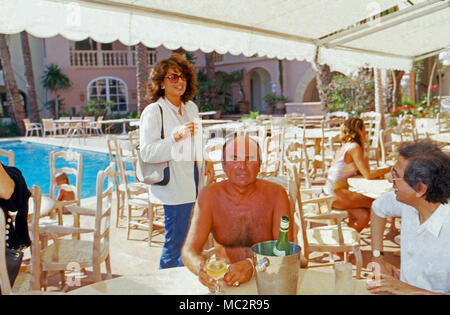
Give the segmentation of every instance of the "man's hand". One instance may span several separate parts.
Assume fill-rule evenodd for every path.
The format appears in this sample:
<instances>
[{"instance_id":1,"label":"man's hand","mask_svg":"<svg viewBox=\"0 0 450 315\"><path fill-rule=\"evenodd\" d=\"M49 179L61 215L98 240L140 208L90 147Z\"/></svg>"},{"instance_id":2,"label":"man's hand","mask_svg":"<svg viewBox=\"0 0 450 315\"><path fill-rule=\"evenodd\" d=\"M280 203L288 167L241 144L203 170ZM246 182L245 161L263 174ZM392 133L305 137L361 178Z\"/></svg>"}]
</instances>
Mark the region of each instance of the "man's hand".
<instances>
[{"instance_id":1,"label":"man's hand","mask_svg":"<svg viewBox=\"0 0 450 315\"><path fill-rule=\"evenodd\" d=\"M432 292L412 286L399 280L394 278L394 277L383 274L381 274L381 279L374 281L367 281L366 284L367 289L372 293L379 294L409 295L424 295L437 294Z\"/></svg>"},{"instance_id":2,"label":"man's hand","mask_svg":"<svg viewBox=\"0 0 450 315\"><path fill-rule=\"evenodd\" d=\"M399 269L393 265L388 262L384 260L383 256L381 256L376 258L374 257L372 258L372 262L379 265L379 269L375 271L381 274L383 274L388 275L396 279L400 279L400 269Z\"/></svg>"},{"instance_id":3,"label":"man's hand","mask_svg":"<svg viewBox=\"0 0 450 315\"><path fill-rule=\"evenodd\" d=\"M224 276L225 283L229 286L235 286L238 282L238 285L249 281L252 277L254 271L253 268L253 264L248 260L243 260L232 264L229 266L228 271Z\"/></svg>"},{"instance_id":4,"label":"man's hand","mask_svg":"<svg viewBox=\"0 0 450 315\"><path fill-rule=\"evenodd\" d=\"M199 281L209 289L211 293L214 293L218 287L219 286L218 281L217 281L207 274L206 269L206 262L202 264L200 270L198 274Z\"/></svg>"}]
</instances>

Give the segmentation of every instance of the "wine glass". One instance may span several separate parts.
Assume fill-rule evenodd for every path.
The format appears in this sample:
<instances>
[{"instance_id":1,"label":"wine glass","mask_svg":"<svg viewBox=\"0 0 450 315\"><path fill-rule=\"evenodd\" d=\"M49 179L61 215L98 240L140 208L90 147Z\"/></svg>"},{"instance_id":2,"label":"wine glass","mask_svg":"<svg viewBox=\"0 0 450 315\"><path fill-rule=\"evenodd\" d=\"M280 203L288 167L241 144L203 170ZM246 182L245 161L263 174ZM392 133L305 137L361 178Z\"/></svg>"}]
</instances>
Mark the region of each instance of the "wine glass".
<instances>
[{"instance_id":1,"label":"wine glass","mask_svg":"<svg viewBox=\"0 0 450 315\"><path fill-rule=\"evenodd\" d=\"M219 281L219 280L223 278L224 274L228 271L227 264L225 260L226 259L218 258L214 257L209 258L206 263L206 271L209 276L213 278L216 282L215 292L213 293L217 294L220 292Z\"/></svg>"}]
</instances>

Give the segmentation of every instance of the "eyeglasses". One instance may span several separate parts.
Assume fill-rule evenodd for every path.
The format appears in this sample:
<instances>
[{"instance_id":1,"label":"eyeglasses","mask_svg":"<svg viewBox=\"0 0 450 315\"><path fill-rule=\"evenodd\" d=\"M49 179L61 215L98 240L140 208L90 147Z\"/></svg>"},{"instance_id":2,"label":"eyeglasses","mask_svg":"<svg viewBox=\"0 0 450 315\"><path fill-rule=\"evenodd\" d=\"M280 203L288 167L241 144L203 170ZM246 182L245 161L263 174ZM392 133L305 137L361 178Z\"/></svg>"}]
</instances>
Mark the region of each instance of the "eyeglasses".
<instances>
[{"instance_id":1,"label":"eyeglasses","mask_svg":"<svg viewBox=\"0 0 450 315\"><path fill-rule=\"evenodd\" d=\"M403 177L399 177L397 173L394 169L392 169L390 175L390 177L392 181L401 180L403 179Z\"/></svg>"},{"instance_id":2,"label":"eyeglasses","mask_svg":"<svg viewBox=\"0 0 450 315\"><path fill-rule=\"evenodd\" d=\"M182 74L178 75L179 74L172 74L168 76L165 77L170 80L168 81L172 83L177 83L179 79L183 79L181 80L186 81L187 79L186 75Z\"/></svg>"}]
</instances>

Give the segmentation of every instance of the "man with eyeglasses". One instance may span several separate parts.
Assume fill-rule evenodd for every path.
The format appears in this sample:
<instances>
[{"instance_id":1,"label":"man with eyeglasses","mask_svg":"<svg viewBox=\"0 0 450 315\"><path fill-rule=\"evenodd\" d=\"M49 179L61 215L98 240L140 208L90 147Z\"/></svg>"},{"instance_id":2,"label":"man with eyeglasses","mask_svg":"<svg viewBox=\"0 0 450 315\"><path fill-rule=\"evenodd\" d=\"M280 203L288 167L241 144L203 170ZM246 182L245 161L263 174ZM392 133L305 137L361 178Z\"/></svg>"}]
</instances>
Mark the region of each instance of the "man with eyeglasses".
<instances>
[{"instance_id":1,"label":"man with eyeglasses","mask_svg":"<svg viewBox=\"0 0 450 315\"><path fill-rule=\"evenodd\" d=\"M373 261L381 266L381 279L368 282L368 289L374 293L403 294L417 294L450 293L450 206L448 202L450 197L450 158L433 143L427 140L421 140L415 142L403 144L399 149L399 158L392 170L391 175L394 191L386 194L374 201L372 206L371 219ZM401 217L401 266L400 270L383 259L383 236L387 217Z\"/></svg>"}]
</instances>

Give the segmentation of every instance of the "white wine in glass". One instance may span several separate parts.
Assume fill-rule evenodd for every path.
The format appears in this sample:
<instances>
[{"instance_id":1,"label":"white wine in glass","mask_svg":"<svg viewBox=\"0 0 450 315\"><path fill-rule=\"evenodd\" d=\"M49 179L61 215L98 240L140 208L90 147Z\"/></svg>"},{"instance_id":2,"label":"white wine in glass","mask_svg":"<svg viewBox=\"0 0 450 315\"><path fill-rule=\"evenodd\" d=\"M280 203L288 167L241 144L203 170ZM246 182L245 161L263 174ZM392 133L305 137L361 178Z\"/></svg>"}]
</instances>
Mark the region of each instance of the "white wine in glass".
<instances>
[{"instance_id":1,"label":"white wine in glass","mask_svg":"<svg viewBox=\"0 0 450 315\"><path fill-rule=\"evenodd\" d=\"M227 271L227 264L225 260L224 259L220 259L212 258L207 261L206 267L206 271L209 276L216 280L216 288L215 293L219 293L219 286L218 281L223 278L224 275Z\"/></svg>"}]
</instances>

